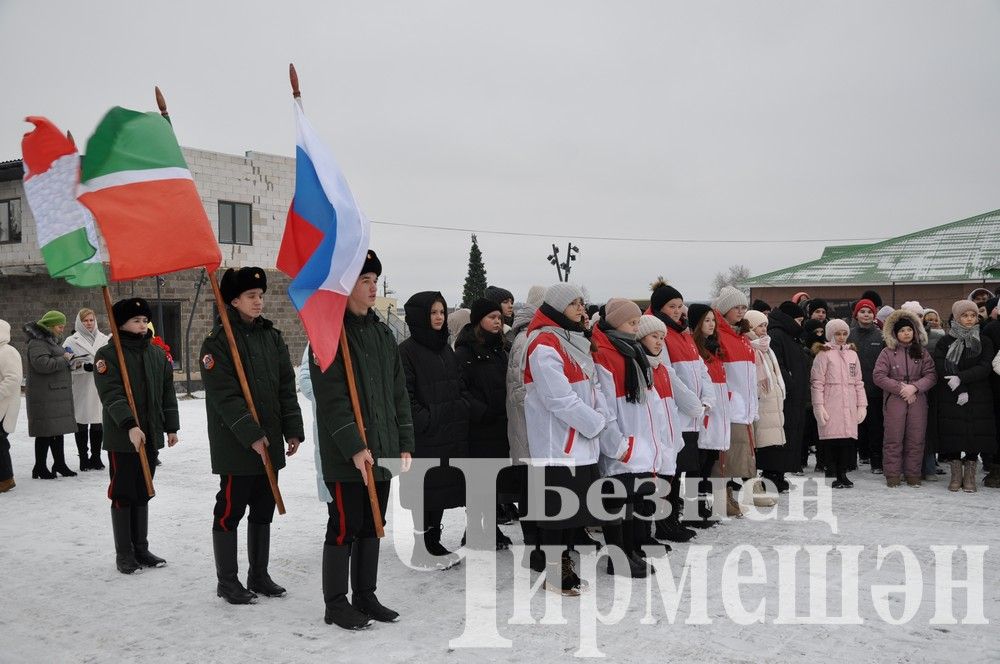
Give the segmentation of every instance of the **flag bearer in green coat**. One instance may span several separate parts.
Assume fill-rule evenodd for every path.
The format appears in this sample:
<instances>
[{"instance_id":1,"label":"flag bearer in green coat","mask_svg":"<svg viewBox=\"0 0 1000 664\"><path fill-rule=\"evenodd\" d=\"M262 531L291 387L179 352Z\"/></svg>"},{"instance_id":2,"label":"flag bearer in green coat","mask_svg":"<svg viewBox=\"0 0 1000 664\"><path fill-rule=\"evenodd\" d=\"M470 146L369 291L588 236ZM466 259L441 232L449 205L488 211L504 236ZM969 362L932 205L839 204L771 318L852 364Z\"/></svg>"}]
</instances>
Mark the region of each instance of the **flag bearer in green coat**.
<instances>
[{"instance_id":1,"label":"flag bearer in green coat","mask_svg":"<svg viewBox=\"0 0 1000 664\"><path fill-rule=\"evenodd\" d=\"M173 381L173 370L162 349L150 343L152 335L147 328L151 313L147 300L129 297L114 304L111 310L116 322L138 417L136 421L128 402L115 349L111 342L99 349L94 358L95 383L103 408L103 449L108 451L110 480L108 495L112 502L111 509L117 568L122 574L130 574L142 567L163 567L166 561L150 552L148 544L148 495L138 453L140 448L145 448L151 474L155 474L158 452L164 445L164 433L171 448L178 442L179 416Z\"/></svg>"},{"instance_id":2,"label":"flag bearer in green coat","mask_svg":"<svg viewBox=\"0 0 1000 664\"><path fill-rule=\"evenodd\" d=\"M276 473L286 465L283 441L287 441L287 455L294 454L304 437L302 418L296 395L295 379L287 347L280 332L262 314L267 283L265 270L257 267L245 267L224 272L220 288L232 326L239 353L260 422L254 422L240 386L228 342L220 319L202 345L200 369L205 390L212 472L220 476L220 489L217 495L213 523L213 544L218 581L217 594L233 604L252 604L258 593L270 597L282 596L287 591L272 580L268 573L270 530L275 504L265 472L264 456L269 455ZM246 588L238 579L237 546L237 526L249 507L247 542L249 569Z\"/></svg>"},{"instance_id":3,"label":"flag bearer in green coat","mask_svg":"<svg viewBox=\"0 0 1000 664\"><path fill-rule=\"evenodd\" d=\"M323 477L333 499L328 505L328 519L322 566L322 584L326 609L325 622L349 629L359 629L369 626L374 621L395 622L400 614L380 604L375 594L378 569L379 541L375 533L375 523L367 491L366 461L374 465L374 476L383 522L388 500L391 471L378 463L383 459L400 458L403 472L408 470L414 446L414 433L404 371L393 334L371 309L377 293L377 280L383 268L375 252L369 250L357 282L348 300L344 323L367 441L367 448L362 440L355 419L348 390L342 346L338 351L335 360L324 373L312 359L310 369L317 414L317 424ZM352 602L347 601L348 580L352 593Z\"/></svg>"}]
</instances>

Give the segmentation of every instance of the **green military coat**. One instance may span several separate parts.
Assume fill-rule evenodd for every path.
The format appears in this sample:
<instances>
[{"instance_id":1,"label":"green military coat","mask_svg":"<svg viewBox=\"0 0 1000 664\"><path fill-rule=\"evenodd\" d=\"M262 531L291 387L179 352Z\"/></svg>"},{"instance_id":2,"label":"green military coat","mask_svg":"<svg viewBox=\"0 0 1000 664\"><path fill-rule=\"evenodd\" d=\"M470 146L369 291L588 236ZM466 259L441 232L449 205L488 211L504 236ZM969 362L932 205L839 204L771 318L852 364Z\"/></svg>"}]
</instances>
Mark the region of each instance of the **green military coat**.
<instances>
[{"instance_id":1,"label":"green military coat","mask_svg":"<svg viewBox=\"0 0 1000 664\"><path fill-rule=\"evenodd\" d=\"M265 472L260 456L250 448L254 442L265 436L269 442L268 452L275 470L285 467L284 440L291 438L304 439L303 421L296 394L295 378L287 347L279 330L267 319L260 317L249 323L244 323L236 311L227 306L238 349L260 422L254 422L242 392L221 320L215 326L202 345L200 353L200 369L205 390L212 472L221 475L259 475Z\"/></svg>"},{"instance_id":2,"label":"green military coat","mask_svg":"<svg viewBox=\"0 0 1000 664\"><path fill-rule=\"evenodd\" d=\"M128 437L128 430L138 424L146 436L147 444L159 449L164 446L164 433L176 433L179 429L179 414L173 380L173 369L162 349L150 343L152 332L141 336L120 332L123 353L140 420L136 423L127 400L119 364L113 343L108 343L97 351L94 362L94 380L103 408L103 449L118 452L136 452Z\"/></svg>"},{"instance_id":3,"label":"green military coat","mask_svg":"<svg viewBox=\"0 0 1000 664\"><path fill-rule=\"evenodd\" d=\"M370 310L361 317L345 311L344 322L368 445L376 463L374 471L376 481L389 481L392 472L378 465L379 459L398 459L402 452L413 453L415 448L409 396L404 371L392 331ZM363 479L352 463L352 456L364 447L354 416L347 386L343 352L340 348L334 361L324 373L313 359L310 363L310 372L315 400L323 479L328 482L338 481L359 482Z\"/></svg>"}]
</instances>

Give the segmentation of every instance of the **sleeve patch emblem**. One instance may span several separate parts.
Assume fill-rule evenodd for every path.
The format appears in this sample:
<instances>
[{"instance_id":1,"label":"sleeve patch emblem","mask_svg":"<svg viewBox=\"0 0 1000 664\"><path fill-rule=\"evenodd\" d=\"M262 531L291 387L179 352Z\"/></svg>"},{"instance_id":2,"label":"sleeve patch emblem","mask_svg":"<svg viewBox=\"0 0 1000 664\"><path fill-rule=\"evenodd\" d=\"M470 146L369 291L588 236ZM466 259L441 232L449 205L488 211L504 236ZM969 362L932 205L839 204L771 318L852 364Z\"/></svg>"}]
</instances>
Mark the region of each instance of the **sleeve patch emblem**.
<instances>
[{"instance_id":1,"label":"sleeve patch emblem","mask_svg":"<svg viewBox=\"0 0 1000 664\"><path fill-rule=\"evenodd\" d=\"M206 370L210 370L214 368L215 364L214 357L210 354L205 354L202 359L202 364Z\"/></svg>"},{"instance_id":2,"label":"sleeve patch emblem","mask_svg":"<svg viewBox=\"0 0 1000 664\"><path fill-rule=\"evenodd\" d=\"M108 369L105 359L98 359L95 365L95 370L96 368L97 373L102 374L102 375L107 373Z\"/></svg>"}]
</instances>

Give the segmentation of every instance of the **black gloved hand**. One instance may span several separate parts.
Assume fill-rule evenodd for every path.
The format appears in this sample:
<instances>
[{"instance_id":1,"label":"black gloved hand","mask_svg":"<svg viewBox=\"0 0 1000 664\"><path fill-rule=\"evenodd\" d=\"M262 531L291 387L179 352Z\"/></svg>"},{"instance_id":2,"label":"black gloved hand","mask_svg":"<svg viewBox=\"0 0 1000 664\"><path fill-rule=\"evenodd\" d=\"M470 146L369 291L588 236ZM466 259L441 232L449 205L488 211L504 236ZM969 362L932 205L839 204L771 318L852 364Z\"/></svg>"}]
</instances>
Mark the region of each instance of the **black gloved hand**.
<instances>
[{"instance_id":1,"label":"black gloved hand","mask_svg":"<svg viewBox=\"0 0 1000 664\"><path fill-rule=\"evenodd\" d=\"M83 366L84 371L89 372L93 372L94 370L94 365L91 363L84 363Z\"/></svg>"}]
</instances>

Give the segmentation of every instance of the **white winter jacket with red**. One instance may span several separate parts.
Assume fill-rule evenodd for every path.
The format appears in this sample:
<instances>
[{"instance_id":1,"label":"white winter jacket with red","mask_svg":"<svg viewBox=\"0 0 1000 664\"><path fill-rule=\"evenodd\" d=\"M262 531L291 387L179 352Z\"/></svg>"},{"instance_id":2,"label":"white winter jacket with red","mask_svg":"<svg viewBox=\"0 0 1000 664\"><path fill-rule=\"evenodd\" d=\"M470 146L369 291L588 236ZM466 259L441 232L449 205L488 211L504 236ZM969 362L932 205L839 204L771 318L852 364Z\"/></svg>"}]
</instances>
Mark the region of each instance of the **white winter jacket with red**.
<instances>
[{"instance_id":1,"label":"white winter jacket with red","mask_svg":"<svg viewBox=\"0 0 1000 664\"><path fill-rule=\"evenodd\" d=\"M748 339L734 330L725 320L719 311L715 311L717 323L717 333L723 352L723 359L727 383L730 394L730 421L739 424L751 424L758 419L758 401L755 354Z\"/></svg>"},{"instance_id":2,"label":"white winter jacket with red","mask_svg":"<svg viewBox=\"0 0 1000 664\"><path fill-rule=\"evenodd\" d=\"M616 444L607 436L601 439L602 430L614 423L615 415L606 402L600 388L596 367L589 351L589 341L582 333L562 329L539 310L528 327L528 347L524 381L526 390L524 404L529 447L533 465L558 465L579 466L597 463L601 453L617 458L623 455L627 447L627 442L620 438Z\"/></svg>"}]
</instances>

